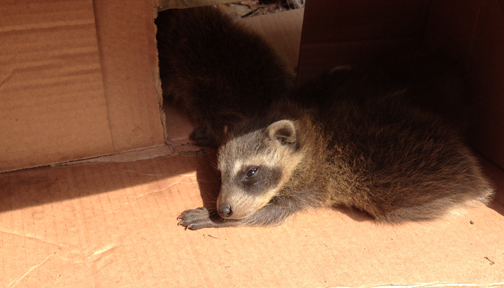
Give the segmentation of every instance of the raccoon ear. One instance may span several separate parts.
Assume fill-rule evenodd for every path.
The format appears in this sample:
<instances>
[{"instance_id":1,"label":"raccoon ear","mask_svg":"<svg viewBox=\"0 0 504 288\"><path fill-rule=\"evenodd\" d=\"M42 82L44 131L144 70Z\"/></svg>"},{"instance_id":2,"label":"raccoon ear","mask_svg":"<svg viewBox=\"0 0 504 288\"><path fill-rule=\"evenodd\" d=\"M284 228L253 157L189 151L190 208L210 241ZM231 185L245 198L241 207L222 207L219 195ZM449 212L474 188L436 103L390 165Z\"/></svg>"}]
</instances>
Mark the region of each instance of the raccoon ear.
<instances>
[{"instance_id":1,"label":"raccoon ear","mask_svg":"<svg viewBox=\"0 0 504 288\"><path fill-rule=\"evenodd\" d=\"M283 145L289 144L294 144L296 141L296 129L293 121L287 120L282 120L275 122L268 126L267 131L268 135L271 140L277 140Z\"/></svg>"}]
</instances>

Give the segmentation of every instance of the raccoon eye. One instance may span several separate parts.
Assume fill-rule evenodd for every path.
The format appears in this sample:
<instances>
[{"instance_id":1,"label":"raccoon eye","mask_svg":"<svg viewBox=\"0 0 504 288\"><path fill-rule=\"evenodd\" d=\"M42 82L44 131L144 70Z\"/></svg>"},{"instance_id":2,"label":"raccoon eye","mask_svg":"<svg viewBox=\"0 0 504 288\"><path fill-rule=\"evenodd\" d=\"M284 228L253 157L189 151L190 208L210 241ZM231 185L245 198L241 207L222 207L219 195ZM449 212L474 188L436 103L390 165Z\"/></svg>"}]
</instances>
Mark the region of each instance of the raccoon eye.
<instances>
[{"instance_id":1,"label":"raccoon eye","mask_svg":"<svg viewBox=\"0 0 504 288\"><path fill-rule=\"evenodd\" d=\"M259 169L255 167L250 169L246 172L246 176L249 177L253 176L257 171Z\"/></svg>"}]
</instances>

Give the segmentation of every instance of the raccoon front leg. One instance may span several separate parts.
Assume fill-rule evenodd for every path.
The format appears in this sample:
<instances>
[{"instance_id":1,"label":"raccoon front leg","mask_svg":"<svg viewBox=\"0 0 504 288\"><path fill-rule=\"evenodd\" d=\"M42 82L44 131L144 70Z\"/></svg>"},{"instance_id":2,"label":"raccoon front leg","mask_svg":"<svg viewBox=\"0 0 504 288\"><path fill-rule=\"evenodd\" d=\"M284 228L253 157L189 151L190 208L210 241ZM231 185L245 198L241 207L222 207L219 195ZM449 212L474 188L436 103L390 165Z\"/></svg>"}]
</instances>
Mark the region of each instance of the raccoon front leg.
<instances>
[{"instance_id":1,"label":"raccoon front leg","mask_svg":"<svg viewBox=\"0 0 504 288\"><path fill-rule=\"evenodd\" d=\"M190 134L189 139L194 142L194 144L198 146L209 147L218 147L222 141L222 133L216 132L219 130L217 129L212 129L213 127L212 128L208 126L200 126L193 130L194 131Z\"/></svg>"},{"instance_id":2,"label":"raccoon front leg","mask_svg":"<svg viewBox=\"0 0 504 288\"><path fill-rule=\"evenodd\" d=\"M294 209L290 209L276 205L271 204L263 207L247 218L235 220L236 219L225 219L221 218L215 209L208 209L203 207L184 211L177 219L180 220L178 224L192 230L196 230L204 228L214 228L238 226L274 226L282 224L287 218L296 212Z\"/></svg>"},{"instance_id":3,"label":"raccoon front leg","mask_svg":"<svg viewBox=\"0 0 504 288\"><path fill-rule=\"evenodd\" d=\"M183 211L180 216L177 217L177 220L181 220L177 224L183 226L187 229L196 230L204 228L223 227L224 221L225 220L220 217L215 209L208 209L204 207L199 207L201 208L187 210Z\"/></svg>"}]
</instances>

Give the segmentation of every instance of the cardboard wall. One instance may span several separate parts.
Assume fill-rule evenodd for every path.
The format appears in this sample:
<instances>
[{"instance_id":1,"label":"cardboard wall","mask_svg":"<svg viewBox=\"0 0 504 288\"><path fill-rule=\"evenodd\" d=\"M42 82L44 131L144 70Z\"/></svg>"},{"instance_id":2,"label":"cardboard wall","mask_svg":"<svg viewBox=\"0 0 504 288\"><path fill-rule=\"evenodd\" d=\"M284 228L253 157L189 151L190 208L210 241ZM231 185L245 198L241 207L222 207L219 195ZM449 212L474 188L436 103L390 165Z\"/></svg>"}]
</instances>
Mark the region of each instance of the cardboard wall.
<instances>
[{"instance_id":1,"label":"cardboard wall","mask_svg":"<svg viewBox=\"0 0 504 288\"><path fill-rule=\"evenodd\" d=\"M162 126L163 122L161 110L161 91L158 68L158 62L154 20L154 12L151 1L129 1L95 0L94 5L98 39L99 44L105 91L110 122L110 127L113 143L114 152L164 144L164 138Z\"/></svg>"},{"instance_id":2,"label":"cardboard wall","mask_svg":"<svg viewBox=\"0 0 504 288\"><path fill-rule=\"evenodd\" d=\"M39 165L59 161L66 161L76 157L84 157L113 152L111 136L109 132L107 113L95 27L92 0L80 1L44 1L32 2L2 1L0 5L0 25L1 29L0 54L0 90L0 171Z\"/></svg>"},{"instance_id":3,"label":"cardboard wall","mask_svg":"<svg viewBox=\"0 0 504 288\"><path fill-rule=\"evenodd\" d=\"M299 48L301 40L301 33L303 21L304 9L295 9L284 12L262 15L259 17L250 17L237 20L240 23L251 29L263 37L267 42L277 53L285 61L288 66L294 69L298 66L299 54Z\"/></svg>"},{"instance_id":4,"label":"cardboard wall","mask_svg":"<svg viewBox=\"0 0 504 288\"><path fill-rule=\"evenodd\" d=\"M499 166L504 168L504 112L504 0L480 0L476 1L462 0L438 0L433 3L425 35L425 41L433 45L441 46L464 59L473 82L476 95L476 113L472 129L471 141L473 146L484 155Z\"/></svg>"},{"instance_id":5,"label":"cardboard wall","mask_svg":"<svg viewBox=\"0 0 504 288\"><path fill-rule=\"evenodd\" d=\"M338 65L347 65L370 53L383 51L392 48L414 46L425 42L432 46L441 47L464 60L474 83L476 99L476 113L471 131L471 144L481 153L499 166L504 167L504 96L504 0L432 0L398 1L389 0L385 1L308 1L305 12L299 62L299 81L303 82Z\"/></svg>"},{"instance_id":6,"label":"cardboard wall","mask_svg":"<svg viewBox=\"0 0 504 288\"><path fill-rule=\"evenodd\" d=\"M376 52L383 51L391 47L395 47L416 45L421 41L430 10L431 0L419 0L403 1L391 0L373 1L359 0L351 1L337 0L335 1L307 1L305 11L299 61L298 81L302 83L338 65L347 65L372 51Z\"/></svg>"},{"instance_id":7,"label":"cardboard wall","mask_svg":"<svg viewBox=\"0 0 504 288\"><path fill-rule=\"evenodd\" d=\"M87 0L65 1L42 0L38 1L0 1L0 107L0 171L5 171L50 164L114 153L129 149L164 144L162 125L159 116L158 93L156 85L157 62L151 2L128 1L115 6L109 1L95 1Z\"/></svg>"}]
</instances>

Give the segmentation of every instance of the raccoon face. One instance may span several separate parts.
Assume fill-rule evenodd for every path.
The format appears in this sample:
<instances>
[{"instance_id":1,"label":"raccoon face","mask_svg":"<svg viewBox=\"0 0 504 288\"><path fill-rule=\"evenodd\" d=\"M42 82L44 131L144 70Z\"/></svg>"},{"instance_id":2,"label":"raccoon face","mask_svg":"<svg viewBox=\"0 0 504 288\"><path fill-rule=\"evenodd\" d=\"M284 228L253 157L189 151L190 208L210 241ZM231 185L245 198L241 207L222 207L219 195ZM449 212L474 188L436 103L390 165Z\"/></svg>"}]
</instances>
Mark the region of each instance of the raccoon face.
<instances>
[{"instance_id":1,"label":"raccoon face","mask_svg":"<svg viewBox=\"0 0 504 288\"><path fill-rule=\"evenodd\" d=\"M225 219L240 219L247 218L259 209L268 204L272 198L278 195L282 187L288 180L301 159L297 152L298 143L295 122L288 120L280 120L263 129L259 129L231 139L219 149L218 165L221 172L222 187L217 202L217 212Z\"/></svg>"}]
</instances>

